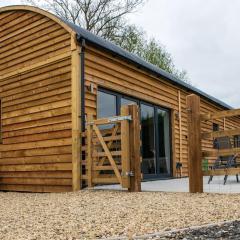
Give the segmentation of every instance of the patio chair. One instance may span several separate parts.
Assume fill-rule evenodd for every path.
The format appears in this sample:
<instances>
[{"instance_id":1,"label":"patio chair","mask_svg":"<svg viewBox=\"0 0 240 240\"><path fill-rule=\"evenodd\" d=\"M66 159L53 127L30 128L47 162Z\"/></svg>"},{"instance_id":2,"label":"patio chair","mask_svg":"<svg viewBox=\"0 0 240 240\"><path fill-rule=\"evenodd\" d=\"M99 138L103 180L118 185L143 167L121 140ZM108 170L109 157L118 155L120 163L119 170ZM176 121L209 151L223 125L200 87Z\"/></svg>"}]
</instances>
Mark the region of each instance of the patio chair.
<instances>
[{"instance_id":1,"label":"patio chair","mask_svg":"<svg viewBox=\"0 0 240 240\"><path fill-rule=\"evenodd\" d=\"M211 169L213 170L218 169L224 169L228 168L237 167L237 162L236 160L238 156L238 154L234 155L224 156L218 156L214 163L214 164ZM214 140L214 148L219 150L224 149L231 149L233 146L230 138L228 137L219 137ZM225 185L227 181L228 175L225 175L224 178L224 185ZM212 181L213 177L213 175L212 175L209 177L208 184ZM236 177L238 183L239 181L238 174L236 174Z\"/></svg>"}]
</instances>

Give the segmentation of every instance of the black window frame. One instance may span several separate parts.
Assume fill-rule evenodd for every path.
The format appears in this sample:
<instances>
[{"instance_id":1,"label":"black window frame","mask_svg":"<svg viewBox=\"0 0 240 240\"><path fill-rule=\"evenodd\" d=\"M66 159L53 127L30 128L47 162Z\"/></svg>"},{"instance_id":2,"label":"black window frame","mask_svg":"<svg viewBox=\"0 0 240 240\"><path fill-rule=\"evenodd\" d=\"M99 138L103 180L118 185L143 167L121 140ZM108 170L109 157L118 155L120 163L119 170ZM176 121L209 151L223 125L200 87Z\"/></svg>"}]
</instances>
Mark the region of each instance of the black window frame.
<instances>
[{"instance_id":1,"label":"black window frame","mask_svg":"<svg viewBox=\"0 0 240 240\"><path fill-rule=\"evenodd\" d=\"M136 102L139 107L141 108L141 104L149 105L154 107L154 115L155 141L155 147L156 155L155 153L156 163L156 168L157 172L156 174L152 174L146 175L145 174L144 179L157 179L168 178L173 177L173 156L172 135L172 120L171 122L172 117L172 113L171 109L143 100L128 95L128 94L116 92L117 91L107 89L105 88L99 87L97 93L98 91L117 96L116 97L116 111L117 115L120 115L121 102L121 98L128 99L128 100ZM159 174L158 171L159 167L159 163L157 160L159 157L159 148L157 147L159 143L158 131L157 116L157 109L161 109L168 112L169 116L169 132L170 152L170 174Z\"/></svg>"}]
</instances>

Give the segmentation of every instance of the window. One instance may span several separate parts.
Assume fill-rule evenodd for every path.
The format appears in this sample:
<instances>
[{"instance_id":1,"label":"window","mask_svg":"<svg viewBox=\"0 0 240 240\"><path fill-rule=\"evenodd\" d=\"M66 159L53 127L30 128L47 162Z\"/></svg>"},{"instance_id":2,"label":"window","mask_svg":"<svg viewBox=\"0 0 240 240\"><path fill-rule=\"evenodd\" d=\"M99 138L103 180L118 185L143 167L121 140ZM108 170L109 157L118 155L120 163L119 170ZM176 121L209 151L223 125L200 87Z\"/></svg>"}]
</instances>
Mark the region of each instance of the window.
<instances>
[{"instance_id":1,"label":"window","mask_svg":"<svg viewBox=\"0 0 240 240\"><path fill-rule=\"evenodd\" d=\"M97 100L97 117L99 118L103 118L107 117L116 116L117 114L117 98L115 95L103 92L102 91L98 91Z\"/></svg>"},{"instance_id":2,"label":"window","mask_svg":"<svg viewBox=\"0 0 240 240\"><path fill-rule=\"evenodd\" d=\"M157 123L158 147L159 155L158 153L159 160L158 158L159 165L158 163L159 173L162 174L171 174L170 157L171 159L170 147L171 143L170 142L170 121L169 112L165 110L158 108L157 111Z\"/></svg>"},{"instance_id":3,"label":"window","mask_svg":"<svg viewBox=\"0 0 240 240\"><path fill-rule=\"evenodd\" d=\"M154 107L145 104L141 104L141 117L142 137L142 147L143 145L142 152L142 159L143 157L142 164L142 170L143 174L156 174L156 158L155 151L156 153L155 144L155 132L154 111Z\"/></svg>"},{"instance_id":4,"label":"window","mask_svg":"<svg viewBox=\"0 0 240 240\"><path fill-rule=\"evenodd\" d=\"M213 123L213 131L219 131L219 124Z\"/></svg>"},{"instance_id":5,"label":"window","mask_svg":"<svg viewBox=\"0 0 240 240\"><path fill-rule=\"evenodd\" d=\"M137 104L140 109L141 131L142 149L141 147L143 161L142 162L142 171L144 175L144 178L168 177L172 175L171 136L171 118L169 110L161 107L154 104L143 101L139 99L116 92L104 89L99 89L97 95L97 117L102 118L114 116L120 114L120 109L122 105ZM101 128L102 130L111 126L102 125Z\"/></svg>"}]
</instances>

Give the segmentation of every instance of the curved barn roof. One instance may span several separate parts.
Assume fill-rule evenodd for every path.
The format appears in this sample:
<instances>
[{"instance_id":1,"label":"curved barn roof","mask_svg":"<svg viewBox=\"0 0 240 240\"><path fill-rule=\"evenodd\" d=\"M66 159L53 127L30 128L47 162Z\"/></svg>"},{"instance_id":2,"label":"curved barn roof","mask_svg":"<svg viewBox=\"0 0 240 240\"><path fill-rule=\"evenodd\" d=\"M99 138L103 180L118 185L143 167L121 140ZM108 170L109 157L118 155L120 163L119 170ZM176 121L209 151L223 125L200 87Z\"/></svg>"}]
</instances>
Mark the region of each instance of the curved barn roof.
<instances>
[{"instance_id":1,"label":"curved barn roof","mask_svg":"<svg viewBox=\"0 0 240 240\"><path fill-rule=\"evenodd\" d=\"M88 42L96 46L97 47L102 48L127 61L138 66L139 67L159 77L163 78L174 85L180 86L186 90L197 94L212 102L221 106L227 109L232 109L232 107L220 100L206 93L195 87L188 84L163 70L156 66L144 60L136 55L131 53L104 39L72 23L66 21L46 11L39 8L30 6L22 5L16 5L10 6L0 8L0 12L15 10L26 10L36 12L46 16L53 20L57 22L71 34L77 34L78 40L84 39Z\"/></svg>"}]
</instances>

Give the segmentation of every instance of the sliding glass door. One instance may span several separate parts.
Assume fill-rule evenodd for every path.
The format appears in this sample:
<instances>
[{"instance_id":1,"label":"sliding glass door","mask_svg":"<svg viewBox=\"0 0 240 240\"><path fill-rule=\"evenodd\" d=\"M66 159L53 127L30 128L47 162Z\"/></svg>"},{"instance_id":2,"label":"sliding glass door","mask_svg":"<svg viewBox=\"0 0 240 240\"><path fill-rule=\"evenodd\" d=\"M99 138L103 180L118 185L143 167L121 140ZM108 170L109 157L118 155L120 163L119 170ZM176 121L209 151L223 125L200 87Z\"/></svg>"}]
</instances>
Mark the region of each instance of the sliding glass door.
<instances>
[{"instance_id":1,"label":"sliding glass door","mask_svg":"<svg viewBox=\"0 0 240 240\"><path fill-rule=\"evenodd\" d=\"M163 178L172 176L171 155L171 142L170 135L171 131L170 120L170 112L168 109L162 108L156 105L144 102L140 100L129 97L124 95L109 91L105 90L98 91L97 104L97 112L98 118L108 117L113 116L120 114L120 106L130 104L135 104L139 105L141 114L140 119L141 123L142 157L143 158L142 165L142 171L144 178Z\"/></svg>"},{"instance_id":2,"label":"sliding glass door","mask_svg":"<svg viewBox=\"0 0 240 240\"><path fill-rule=\"evenodd\" d=\"M158 168L157 172L161 175L170 176L171 174L171 161L170 140L170 123L169 112L165 110L158 108L157 107L156 114L156 125L157 131L158 145L157 143L158 158L157 163L158 161Z\"/></svg>"},{"instance_id":3,"label":"sliding glass door","mask_svg":"<svg viewBox=\"0 0 240 240\"><path fill-rule=\"evenodd\" d=\"M141 135L142 139L142 173L145 175L155 175L156 173L156 167L155 140L155 136L154 131L155 133L154 114L154 107L146 105L147 104L141 104L141 127L142 131Z\"/></svg>"}]
</instances>

